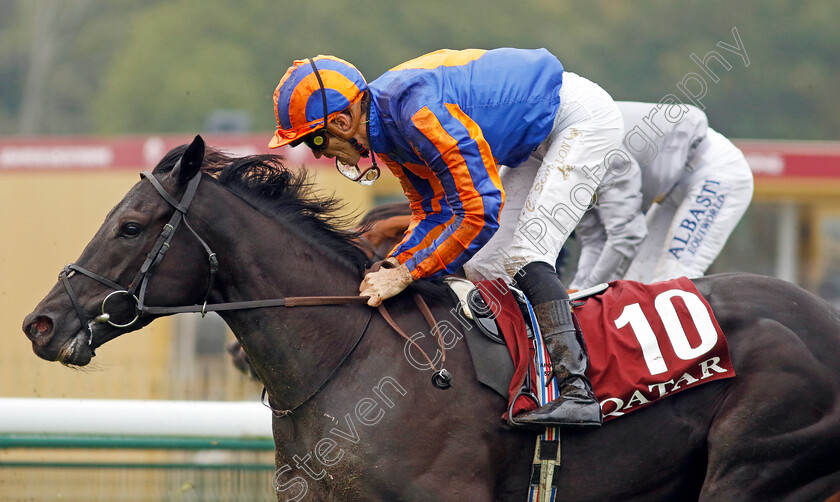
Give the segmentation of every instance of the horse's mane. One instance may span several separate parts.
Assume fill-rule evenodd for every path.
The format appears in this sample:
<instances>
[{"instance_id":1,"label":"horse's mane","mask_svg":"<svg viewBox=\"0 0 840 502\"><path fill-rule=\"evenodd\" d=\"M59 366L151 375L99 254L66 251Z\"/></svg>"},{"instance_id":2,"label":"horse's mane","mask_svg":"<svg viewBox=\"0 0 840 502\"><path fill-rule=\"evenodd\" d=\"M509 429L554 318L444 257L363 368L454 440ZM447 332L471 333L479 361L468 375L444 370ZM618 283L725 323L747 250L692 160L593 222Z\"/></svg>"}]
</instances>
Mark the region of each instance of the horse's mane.
<instances>
[{"instance_id":1,"label":"horse's mane","mask_svg":"<svg viewBox=\"0 0 840 502\"><path fill-rule=\"evenodd\" d=\"M209 174L225 187L260 212L271 215L289 224L289 228L312 245L329 252L355 269L360 277L370 264L368 257L352 240L360 235L357 231L345 230L351 226L353 215L339 214L346 207L337 197L316 193L307 171L303 169L294 172L282 165L282 156L266 154L236 157L206 146L202 171ZM155 168L154 173L169 173L186 149L186 144L169 151Z\"/></svg>"},{"instance_id":2,"label":"horse's mane","mask_svg":"<svg viewBox=\"0 0 840 502\"><path fill-rule=\"evenodd\" d=\"M354 242L374 220L401 214L411 214L406 203L387 204L382 208L372 210L363 220L363 224L354 230L350 230L354 214L339 214L346 206L336 197L315 192L313 183L305 169L293 171L282 165L283 156L266 154L236 157L211 147L205 147L202 171L211 175L218 182L257 210L289 223L288 228L312 245L329 252L354 269L360 278L371 264L370 259ZM444 291L449 288L440 281L423 280L412 283L408 288L418 292L428 299L449 298ZM182 145L169 151L154 169L154 173L166 173L172 170L188 146Z\"/></svg>"}]
</instances>

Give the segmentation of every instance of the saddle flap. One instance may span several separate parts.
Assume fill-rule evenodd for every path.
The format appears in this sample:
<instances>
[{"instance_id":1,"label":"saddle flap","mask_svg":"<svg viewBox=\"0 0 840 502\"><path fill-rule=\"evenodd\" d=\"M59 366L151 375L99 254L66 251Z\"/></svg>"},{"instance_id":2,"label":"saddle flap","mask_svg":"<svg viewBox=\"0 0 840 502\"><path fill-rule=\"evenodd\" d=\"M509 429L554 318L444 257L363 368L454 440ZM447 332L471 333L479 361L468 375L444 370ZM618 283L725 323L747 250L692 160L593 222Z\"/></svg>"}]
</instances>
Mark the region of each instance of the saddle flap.
<instances>
[{"instance_id":1,"label":"saddle flap","mask_svg":"<svg viewBox=\"0 0 840 502\"><path fill-rule=\"evenodd\" d=\"M462 320L468 328L464 331L465 339L472 359L477 380L484 385L492 389L505 398L508 398L508 390L514 371L514 365L507 347L492 316L492 311L485 304L475 285L468 280L454 277L443 279L449 286L456 299L464 317L473 323ZM478 304L483 316L479 316L471 306Z\"/></svg>"}]
</instances>

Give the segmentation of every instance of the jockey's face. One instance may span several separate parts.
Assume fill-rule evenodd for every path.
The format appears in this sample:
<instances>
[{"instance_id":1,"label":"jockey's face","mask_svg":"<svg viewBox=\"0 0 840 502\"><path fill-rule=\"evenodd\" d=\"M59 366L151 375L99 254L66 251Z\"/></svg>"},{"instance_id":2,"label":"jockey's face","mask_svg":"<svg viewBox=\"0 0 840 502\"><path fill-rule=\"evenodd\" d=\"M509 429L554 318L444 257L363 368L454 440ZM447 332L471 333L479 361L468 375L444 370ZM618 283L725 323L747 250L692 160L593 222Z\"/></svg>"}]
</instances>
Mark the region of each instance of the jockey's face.
<instances>
[{"instance_id":1,"label":"jockey's face","mask_svg":"<svg viewBox=\"0 0 840 502\"><path fill-rule=\"evenodd\" d=\"M332 119L327 126L327 143L322 149L313 149L313 153L317 159L323 156L332 159L336 159L345 164L355 166L359 163L362 154L353 145L350 140L354 140L365 149L368 148L366 125L360 120L361 116L360 104L358 102Z\"/></svg>"},{"instance_id":2,"label":"jockey's face","mask_svg":"<svg viewBox=\"0 0 840 502\"><path fill-rule=\"evenodd\" d=\"M351 145L349 141L335 136L327 132L328 139L326 146L320 150L313 150L313 155L317 158L326 157L330 159L337 159L342 162L349 165L357 165L360 160L361 156L357 150Z\"/></svg>"}]
</instances>

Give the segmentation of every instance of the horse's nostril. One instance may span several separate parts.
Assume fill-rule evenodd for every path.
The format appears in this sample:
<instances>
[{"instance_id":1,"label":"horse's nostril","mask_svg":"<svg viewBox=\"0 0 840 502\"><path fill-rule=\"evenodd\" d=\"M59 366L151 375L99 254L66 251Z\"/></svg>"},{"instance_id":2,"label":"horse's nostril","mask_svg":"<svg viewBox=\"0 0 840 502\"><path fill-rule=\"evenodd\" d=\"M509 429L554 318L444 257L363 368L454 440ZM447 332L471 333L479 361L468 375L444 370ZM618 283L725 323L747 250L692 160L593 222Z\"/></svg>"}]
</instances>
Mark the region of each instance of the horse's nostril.
<instances>
[{"instance_id":1,"label":"horse's nostril","mask_svg":"<svg viewBox=\"0 0 840 502\"><path fill-rule=\"evenodd\" d=\"M29 323L24 331L27 337L34 343L40 346L44 346L52 336L54 324L50 318L45 316L39 316Z\"/></svg>"}]
</instances>

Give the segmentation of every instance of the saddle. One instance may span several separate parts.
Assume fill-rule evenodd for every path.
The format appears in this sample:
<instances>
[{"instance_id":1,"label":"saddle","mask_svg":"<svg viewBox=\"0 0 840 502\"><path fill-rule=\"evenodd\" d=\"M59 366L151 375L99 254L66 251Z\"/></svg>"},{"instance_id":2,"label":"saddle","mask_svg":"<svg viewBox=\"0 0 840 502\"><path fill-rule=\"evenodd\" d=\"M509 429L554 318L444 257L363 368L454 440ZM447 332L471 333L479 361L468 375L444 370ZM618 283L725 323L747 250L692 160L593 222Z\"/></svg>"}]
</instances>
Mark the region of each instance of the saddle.
<instances>
[{"instance_id":1,"label":"saddle","mask_svg":"<svg viewBox=\"0 0 840 502\"><path fill-rule=\"evenodd\" d=\"M450 277L445 280L454 295L463 318L471 320L475 329L465 329L465 339L472 358L477 380L510 401L507 410L501 417L509 422L509 417L539 407L540 403L532 372L524 370L532 364L535 340L538 329L527 300L523 293L500 282L484 281L475 284L465 279ZM608 284L602 284L570 295L571 301L580 300L601 292L608 288ZM506 309L496 301L491 309L484 297L499 298L498 292L504 294L512 293L516 308L511 301Z\"/></svg>"},{"instance_id":2,"label":"saddle","mask_svg":"<svg viewBox=\"0 0 840 502\"><path fill-rule=\"evenodd\" d=\"M601 406L605 422L645 407L666 396L706 382L735 376L726 342L708 304L689 279L680 278L651 285L630 281L617 281L570 295L577 329L582 329L590 357L588 376ZM500 281L485 281L474 284L462 279L448 279L465 320L469 319L475 328L463 330L478 380L509 400L503 418L513 425L510 418L556 399L558 391L533 313L524 294ZM560 456L560 429L549 427L537 436L527 500L545 502L555 501Z\"/></svg>"},{"instance_id":3,"label":"saddle","mask_svg":"<svg viewBox=\"0 0 840 502\"><path fill-rule=\"evenodd\" d=\"M735 376L725 338L708 304L688 278L678 279L647 285L632 281L616 281L570 295L574 311L589 352L590 367L587 373L601 406L605 422L645 407L664 397L707 382ZM465 319L469 319L475 329L465 329L464 333L478 380L509 400L503 420L554 400L556 391L548 357L543 347L538 326L525 295L501 281L484 281L474 284L462 279L449 278L448 282Z\"/></svg>"}]
</instances>

